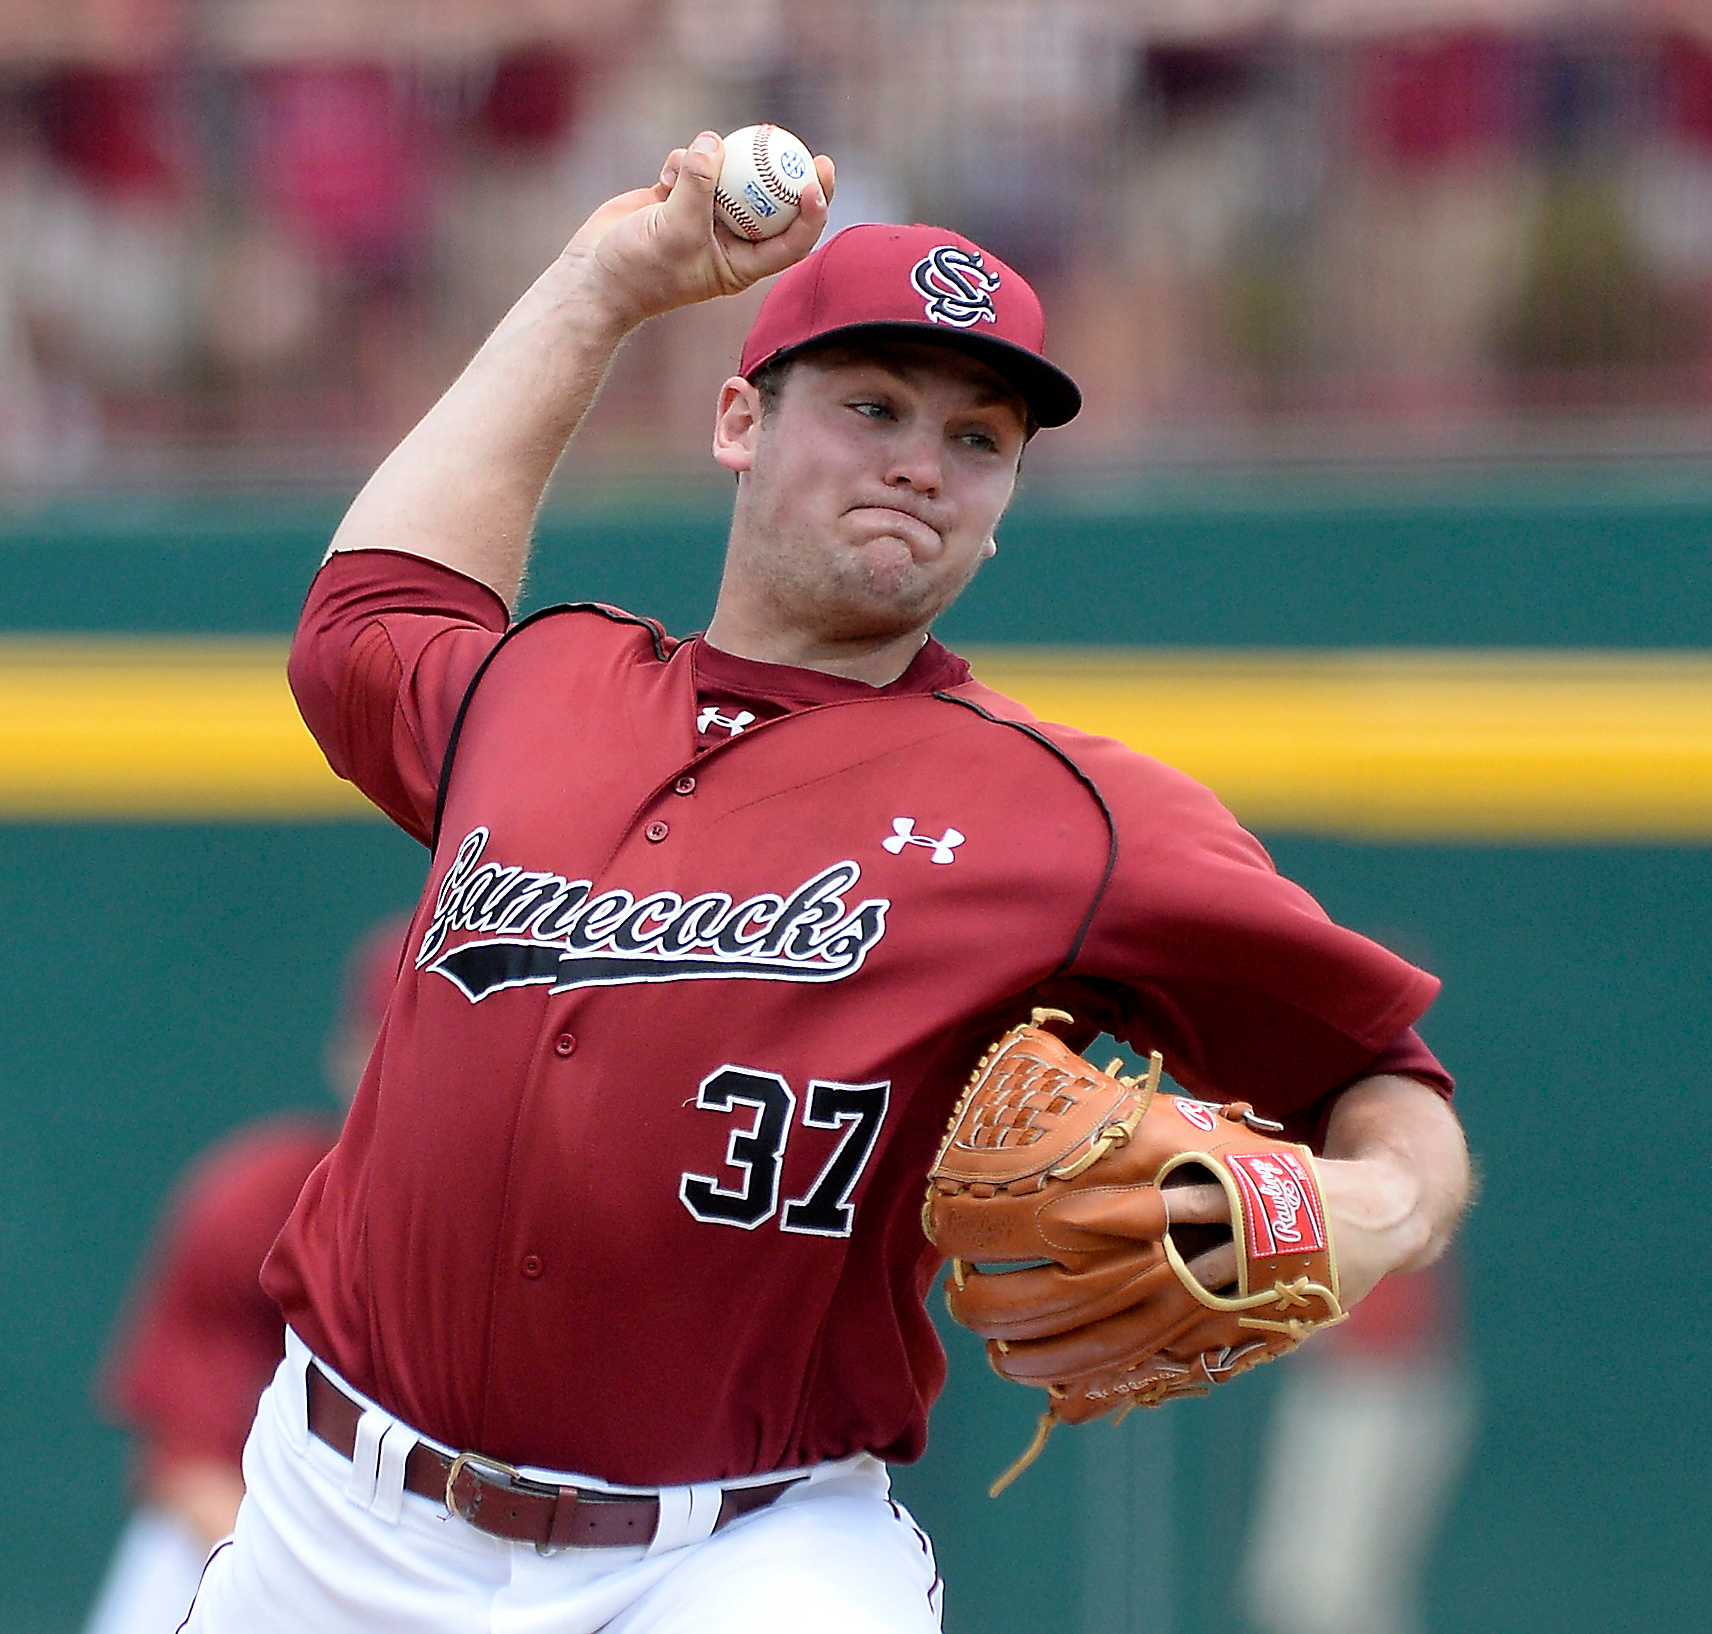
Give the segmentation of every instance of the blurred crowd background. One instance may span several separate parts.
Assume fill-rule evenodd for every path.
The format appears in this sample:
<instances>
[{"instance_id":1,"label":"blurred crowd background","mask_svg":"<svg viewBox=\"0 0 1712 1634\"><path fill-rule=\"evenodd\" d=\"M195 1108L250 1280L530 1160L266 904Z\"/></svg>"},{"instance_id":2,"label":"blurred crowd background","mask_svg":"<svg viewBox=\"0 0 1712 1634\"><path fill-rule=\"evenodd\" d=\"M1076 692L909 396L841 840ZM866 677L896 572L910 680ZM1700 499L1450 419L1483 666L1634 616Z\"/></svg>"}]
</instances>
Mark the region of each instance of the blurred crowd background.
<instances>
[{"instance_id":1,"label":"blurred crowd background","mask_svg":"<svg viewBox=\"0 0 1712 1634\"><path fill-rule=\"evenodd\" d=\"M15 483L342 481L405 428L591 205L643 179L694 130L773 118L840 162L836 221L934 219L973 234L1039 283L1053 318L1053 350L1087 388L1089 410L1049 457L1093 464L1257 453L1460 452L1541 446L1712 445L1712 6L1583 0L325 0L4 0L0 23L0 473ZM737 301L660 321L631 343L583 457L620 469L699 463L709 396L749 321Z\"/></svg>"}]
</instances>

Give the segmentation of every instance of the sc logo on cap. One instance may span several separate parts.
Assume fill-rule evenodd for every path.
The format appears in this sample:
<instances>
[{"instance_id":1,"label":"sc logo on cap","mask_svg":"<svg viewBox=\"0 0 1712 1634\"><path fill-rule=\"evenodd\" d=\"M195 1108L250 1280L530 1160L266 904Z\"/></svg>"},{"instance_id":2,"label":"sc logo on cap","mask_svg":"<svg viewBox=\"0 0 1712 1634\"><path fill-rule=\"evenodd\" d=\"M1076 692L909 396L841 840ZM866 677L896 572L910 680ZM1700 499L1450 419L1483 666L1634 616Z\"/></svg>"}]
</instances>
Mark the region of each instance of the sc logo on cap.
<instances>
[{"instance_id":1,"label":"sc logo on cap","mask_svg":"<svg viewBox=\"0 0 1712 1634\"><path fill-rule=\"evenodd\" d=\"M1000 276L987 270L981 255L954 245L940 245L913 267L910 281L925 301L925 316L933 322L966 329L981 321L997 323L993 294L1000 287Z\"/></svg>"}]
</instances>

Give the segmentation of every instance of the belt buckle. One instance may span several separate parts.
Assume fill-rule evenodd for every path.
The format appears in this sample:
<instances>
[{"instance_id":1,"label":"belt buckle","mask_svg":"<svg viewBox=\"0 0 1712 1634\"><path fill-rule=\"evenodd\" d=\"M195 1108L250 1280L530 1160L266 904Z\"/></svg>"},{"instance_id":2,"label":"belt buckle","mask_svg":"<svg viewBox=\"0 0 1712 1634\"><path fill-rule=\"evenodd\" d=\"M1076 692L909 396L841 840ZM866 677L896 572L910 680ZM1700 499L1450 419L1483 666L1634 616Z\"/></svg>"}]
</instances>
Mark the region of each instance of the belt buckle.
<instances>
[{"instance_id":1,"label":"belt buckle","mask_svg":"<svg viewBox=\"0 0 1712 1634\"><path fill-rule=\"evenodd\" d=\"M479 1488L485 1486L535 1497L558 1499L562 1489L526 1479L516 1467L487 1455L466 1451L455 1454L448 1468L445 1486L445 1506L453 1516L481 1530L476 1518L480 1507ZM459 1478L468 1472L478 1484L477 1498L466 1508L460 1504L456 1488ZM538 1553L547 1554L554 1552L542 1542L534 1545Z\"/></svg>"}]
</instances>

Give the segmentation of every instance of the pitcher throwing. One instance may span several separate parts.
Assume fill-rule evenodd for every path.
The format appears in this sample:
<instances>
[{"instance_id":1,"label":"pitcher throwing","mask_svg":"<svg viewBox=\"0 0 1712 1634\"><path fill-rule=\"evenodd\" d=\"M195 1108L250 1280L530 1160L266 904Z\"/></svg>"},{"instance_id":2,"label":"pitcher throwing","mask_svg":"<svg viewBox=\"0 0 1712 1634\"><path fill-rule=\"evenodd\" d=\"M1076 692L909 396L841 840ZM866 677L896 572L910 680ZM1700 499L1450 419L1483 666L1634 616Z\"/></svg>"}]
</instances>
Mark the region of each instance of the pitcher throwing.
<instances>
[{"instance_id":1,"label":"pitcher throwing","mask_svg":"<svg viewBox=\"0 0 1712 1634\"><path fill-rule=\"evenodd\" d=\"M1027 439L1074 416L1078 389L1045 355L1041 304L1017 273L960 235L933 226L850 228L813 254L834 176L823 157L786 232L749 244L714 221L720 140L708 132L668 158L659 182L602 204L355 500L310 593L290 665L298 702L333 766L431 850L430 874L380 1040L338 1147L311 1179L263 1278L288 1319L292 1346L251 1432L237 1532L212 1560L188 1627L197 1634L549 1634L921 1634L940 1625L931 1547L888 1491L887 1464L919 1458L945 1363L923 1303L942 1261L921 1228L925 1179L962 1085L991 1040L1044 1004L1075 1015L1074 1044L1104 1029L1165 1056L1181 1083L1213 1100L1242 1099L1314 1144L1346 1302L1440 1249L1464 1200L1466 1161L1443 1070L1411 1031L1437 981L1326 917L1202 787L1119 744L1046 723L980 684L929 629L991 555ZM587 603L511 620L541 493L626 333L650 316L779 274L716 406L712 457L738 480L724 576L706 633L677 640L641 615ZM1172 1192L1173 1218L1217 1222L1229 1205L1216 1184Z\"/></svg>"}]
</instances>

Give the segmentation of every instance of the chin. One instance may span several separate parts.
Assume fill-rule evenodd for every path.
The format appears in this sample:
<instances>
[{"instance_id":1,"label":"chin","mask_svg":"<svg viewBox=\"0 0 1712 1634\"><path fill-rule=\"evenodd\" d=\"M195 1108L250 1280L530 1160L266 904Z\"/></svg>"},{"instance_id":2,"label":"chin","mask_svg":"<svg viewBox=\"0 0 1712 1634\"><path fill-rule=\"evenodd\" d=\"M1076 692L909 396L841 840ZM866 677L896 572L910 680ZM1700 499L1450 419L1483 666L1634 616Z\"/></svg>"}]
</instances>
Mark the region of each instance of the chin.
<instances>
[{"instance_id":1,"label":"chin","mask_svg":"<svg viewBox=\"0 0 1712 1634\"><path fill-rule=\"evenodd\" d=\"M899 638L926 629L942 609L937 603L925 598L910 598L873 596L839 610L828 622L837 628L838 639L885 641Z\"/></svg>"},{"instance_id":2,"label":"chin","mask_svg":"<svg viewBox=\"0 0 1712 1634\"><path fill-rule=\"evenodd\" d=\"M871 576L907 574L921 570L925 564L907 539L896 535L884 534L861 541L857 549L867 571Z\"/></svg>"}]
</instances>

